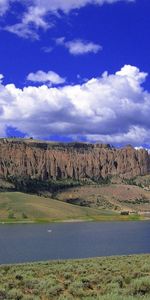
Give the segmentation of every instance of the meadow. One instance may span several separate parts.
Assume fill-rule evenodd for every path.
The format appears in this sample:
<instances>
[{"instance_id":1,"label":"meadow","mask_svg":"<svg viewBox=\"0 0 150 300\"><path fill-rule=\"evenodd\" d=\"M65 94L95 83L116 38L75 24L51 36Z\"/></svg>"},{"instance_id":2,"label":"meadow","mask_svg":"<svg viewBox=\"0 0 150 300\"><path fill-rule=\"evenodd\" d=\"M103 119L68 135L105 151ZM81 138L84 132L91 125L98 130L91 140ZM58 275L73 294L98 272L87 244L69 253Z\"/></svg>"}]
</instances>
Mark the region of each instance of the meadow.
<instances>
[{"instance_id":1,"label":"meadow","mask_svg":"<svg viewBox=\"0 0 150 300\"><path fill-rule=\"evenodd\" d=\"M140 217L135 215L127 216L122 216L118 213L110 210L105 209L101 209L83 206L75 205L54 199L48 197L40 196L18 192L0 192L0 222L14 223L19 222L29 223L30 222L42 222L65 221L63 220L72 221L80 220L99 221L103 221L108 220L112 221L121 220L137 220L141 219Z\"/></svg>"},{"instance_id":2,"label":"meadow","mask_svg":"<svg viewBox=\"0 0 150 300\"><path fill-rule=\"evenodd\" d=\"M11 223L18 222L48 222L70 220L103 221L108 220L112 221L121 220L142 220L150 217L150 175L146 176L140 176L131 180L124 180L118 177L114 177L109 180L102 180L102 182L97 183L92 181L80 182L69 180L64 180L45 182L40 182L36 180L29 180L22 183L22 180L15 183L0 179L0 222L7 222ZM129 216L121 216L120 211L127 211L131 213Z\"/></svg>"},{"instance_id":3,"label":"meadow","mask_svg":"<svg viewBox=\"0 0 150 300\"><path fill-rule=\"evenodd\" d=\"M79 260L57 261L18 265L4 265L0 266L0 299L27 300L49 300L53 299L62 300L85 299L90 300L133 300L137 299L146 300L150 299L150 255L134 255L136 256L107 257Z\"/></svg>"},{"instance_id":4,"label":"meadow","mask_svg":"<svg viewBox=\"0 0 150 300\"><path fill-rule=\"evenodd\" d=\"M105 216L116 217L116 214L110 211L106 211L98 210L93 208L83 207L67 203L53 199L35 195L27 194L19 192L0 192L0 222L15 222L24 221L25 223L33 221L34 222L45 222L67 220L78 220L76 219L87 220L93 218L98 218L100 217L105 219Z\"/></svg>"}]
</instances>

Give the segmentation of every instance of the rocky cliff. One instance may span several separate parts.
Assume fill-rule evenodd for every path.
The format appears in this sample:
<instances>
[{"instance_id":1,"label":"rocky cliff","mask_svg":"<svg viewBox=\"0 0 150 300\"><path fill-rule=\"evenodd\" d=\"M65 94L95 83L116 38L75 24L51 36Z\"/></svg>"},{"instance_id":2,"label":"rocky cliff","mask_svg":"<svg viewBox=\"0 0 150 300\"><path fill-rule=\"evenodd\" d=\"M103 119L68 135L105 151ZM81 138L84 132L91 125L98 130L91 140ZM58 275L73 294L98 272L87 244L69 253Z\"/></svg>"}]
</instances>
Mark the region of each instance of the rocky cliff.
<instances>
[{"instance_id":1,"label":"rocky cliff","mask_svg":"<svg viewBox=\"0 0 150 300\"><path fill-rule=\"evenodd\" d=\"M118 175L125 178L131 178L140 175L145 175L150 173L150 158L148 152L145 150L136 150L130 146L120 149L116 149L108 145L79 143L50 143L31 140L5 139L0 139L0 177L6 179L12 176L20 178L22 177L35 178L40 180L61 179L71 178L76 180L86 178L96 179L103 178L114 175Z\"/></svg>"}]
</instances>

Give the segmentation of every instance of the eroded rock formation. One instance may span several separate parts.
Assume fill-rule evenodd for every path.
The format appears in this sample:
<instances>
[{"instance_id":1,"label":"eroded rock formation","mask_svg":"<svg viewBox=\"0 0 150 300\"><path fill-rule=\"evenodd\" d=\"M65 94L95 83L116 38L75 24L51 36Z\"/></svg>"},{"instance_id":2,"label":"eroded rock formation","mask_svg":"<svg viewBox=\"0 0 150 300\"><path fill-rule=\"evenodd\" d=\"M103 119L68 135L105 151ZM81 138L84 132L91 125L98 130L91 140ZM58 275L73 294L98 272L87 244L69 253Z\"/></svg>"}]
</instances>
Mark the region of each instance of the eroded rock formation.
<instances>
[{"instance_id":1,"label":"eroded rock formation","mask_svg":"<svg viewBox=\"0 0 150 300\"><path fill-rule=\"evenodd\" d=\"M107 145L96 144L72 143L67 144L59 143L55 143L37 142L33 140L1 139L0 142L0 177L6 179L10 176L35 178L40 180L61 179L71 178L76 180L84 178L98 179L102 177L105 178L112 175L119 175L125 178L132 178L138 175L145 175L150 173L150 158L148 153L145 149L136 150L130 146L120 149L116 149Z\"/></svg>"}]
</instances>

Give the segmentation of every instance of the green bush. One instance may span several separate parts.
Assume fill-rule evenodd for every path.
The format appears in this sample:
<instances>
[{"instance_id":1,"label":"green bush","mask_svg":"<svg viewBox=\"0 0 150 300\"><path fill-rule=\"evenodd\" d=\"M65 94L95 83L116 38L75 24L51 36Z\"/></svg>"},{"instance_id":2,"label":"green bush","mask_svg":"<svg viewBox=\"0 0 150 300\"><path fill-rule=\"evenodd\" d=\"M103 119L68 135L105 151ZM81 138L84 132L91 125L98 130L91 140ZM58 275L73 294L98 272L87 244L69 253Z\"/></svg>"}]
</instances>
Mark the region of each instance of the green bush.
<instances>
[{"instance_id":1,"label":"green bush","mask_svg":"<svg viewBox=\"0 0 150 300\"><path fill-rule=\"evenodd\" d=\"M49 299L52 299L52 297L58 297L61 293L63 290L63 285L59 284L54 286L53 286L49 289L46 291L46 296L50 296L51 298Z\"/></svg>"},{"instance_id":2,"label":"green bush","mask_svg":"<svg viewBox=\"0 0 150 300\"><path fill-rule=\"evenodd\" d=\"M8 296L7 294L8 299L10 299L13 300L11 299L16 300L21 300L23 298L23 294L21 290L14 288L12 289L8 292Z\"/></svg>"},{"instance_id":3,"label":"green bush","mask_svg":"<svg viewBox=\"0 0 150 300\"><path fill-rule=\"evenodd\" d=\"M15 215L14 212L10 211L8 215L8 218L11 219L15 219Z\"/></svg>"},{"instance_id":4,"label":"green bush","mask_svg":"<svg viewBox=\"0 0 150 300\"><path fill-rule=\"evenodd\" d=\"M28 217L23 211L22 216L22 218L25 219L29 218Z\"/></svg>"},{"instance_id":5,"label":"green bush","mask_svg":"<svg viewBox=\"0 0 150 300\"><path fill-rule=\"evenodd\" d=\"M150 277L148 276L146 277L138 278L133 281L132 284L130 292L130 294L137 295L143 295L150 294Z\"/></svg>"}]
</instances>

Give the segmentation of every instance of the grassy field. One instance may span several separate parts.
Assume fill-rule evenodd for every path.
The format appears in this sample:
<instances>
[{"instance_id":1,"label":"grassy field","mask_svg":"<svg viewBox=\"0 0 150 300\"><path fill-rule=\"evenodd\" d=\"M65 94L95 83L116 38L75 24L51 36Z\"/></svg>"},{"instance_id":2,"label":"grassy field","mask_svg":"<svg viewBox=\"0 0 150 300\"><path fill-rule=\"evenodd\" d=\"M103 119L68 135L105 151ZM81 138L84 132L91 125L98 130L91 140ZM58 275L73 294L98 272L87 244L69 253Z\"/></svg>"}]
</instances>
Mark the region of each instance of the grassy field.
<instances>
[{"instance_id":1,"label":"grassy field","mask_svg":"<svg viewBox=\"0 0 150 300\"><path fill-rule=\"evenodd\" d=\"M46 221L77 220L77 219L86 220L103 220L108 219L112 220L123 219L125 220L135 218L134 216L130 217L123 217L114 212L79 206L48 198L42 197L35 195L26 194L18 192L0 192L0 220L1 222L5 221L9 222L24 221L24 222L35 221L39 222Z\"/></svg>"},{"instance_id":2,"label":"grassy field","mask_svg":"<svg viewBox=\"0 0 150 300\"><path fill-rule=\"evenodd\" d=\"M35 191L16 192L17 191L24 191L20 189L16 189L13 183L8 182L5 180L0 179L0 222L6 221L9 222L23 221L27 222L32 221L48 221L72 219L100 220L126 220L150 218L150 176L147 175L128 180L122 179L118 177L114 177L109 181L104 183L86 182L79 183L67 180L63 181L50 182L44 185L36 182ZM135 214L127 217L120 216L120 211L128 211ZM32 182L31 186L34 186L35 182ZM52 190L49 188L53 186Z\"/></svg>"},{"instance_id":3,"label":"grassy field","mask_svg":"<svg viewBox=\"0 0 150 300\"><path fill-rule=\"evenodd\" d=\"M80 220L91 221L118 221L139 220L143 220L144 218L138 215L121 216L120 213L111 210L98 208L75 205L49 198L46 198L42 196L32 195L19 192L0 192L0 222L14 223L19 222L26 222L24 223L32 222L42 222L65 221L76 221Z\"/></svg>"},{"instance_id":4,"label":"grassy field","mask_svg":"<svg viewBox=\"0 0 150 300\"><path fill-rule=\"evenodd\" d=\"M140 255L138 256L130 256L99 258L80 260L57 261L31 264L17 265L12 265L0 266L0 299L23 300L62 300L85 299L90 300L94 299L107 300L119 300L150 299L150 255Z\"/></svg>"}]
</instances>

